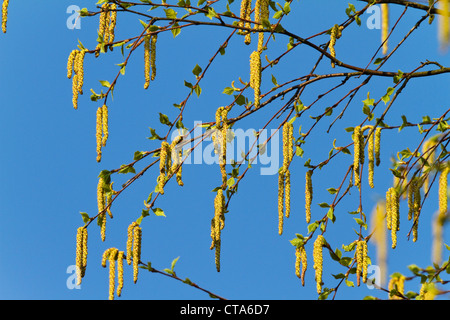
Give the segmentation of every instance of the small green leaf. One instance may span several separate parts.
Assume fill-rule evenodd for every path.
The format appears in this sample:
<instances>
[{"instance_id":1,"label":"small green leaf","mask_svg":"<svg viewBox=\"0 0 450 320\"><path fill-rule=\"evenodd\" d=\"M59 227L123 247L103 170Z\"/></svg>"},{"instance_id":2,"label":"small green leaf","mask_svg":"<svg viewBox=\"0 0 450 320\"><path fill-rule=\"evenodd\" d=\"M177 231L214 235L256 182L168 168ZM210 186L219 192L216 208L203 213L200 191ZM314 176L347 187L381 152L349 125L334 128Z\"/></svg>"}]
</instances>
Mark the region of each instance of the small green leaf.
<instances>
[{"instance_id":1,"label":"small green leaf","mask_svg":"<svg viewBox=\"0 0 450 320\"><path fill-rule=\"evenodd\" d=\"M192 71L193 75L194 74L197 78L202 71L202 68L197 64L196 65Z\"/></svg>"},{"instance_id":2,"label":"small green leaf","mask_svg":"<svg viewBox=\"0 0 450 320\"><path fill-rule=\"evenodd\" d=\"M177 17L177 12L170 8L168 9L164 9L165 13L166 13L166 17L169 19L176 19Z\"/></svg>"},{"instance_id":3,"label":"small green leaf","mask_svg":"<svg viewBox=\"0 0 450 320\"><path fill-rule=\"evenodd\" d=\"M155 214L157 216L161 216L166 217L163 210L160 208L152 208L152 210Z\"/></svg>"},{"instance_id":4,"label":"small green leaf","mask_svg":"<svg viewBox=\"0 0 450 320\"><path fill-rule=\"evenodd\" d=\"M99 81L102 85L104 87L110 88L111 85L110 84L107 80L99 80Z\"/></svg>"},{"instance_id":5,"label":"small green leaf","mask_svg":"<svg viewBox=\"0 0 450 320\"><path fill-rule=\"evenodd\" d=\"M86 223L90 221L90 219L89 215L85 212L80 212L81 215L84 223Z\"/></svg>"}]
</instances>

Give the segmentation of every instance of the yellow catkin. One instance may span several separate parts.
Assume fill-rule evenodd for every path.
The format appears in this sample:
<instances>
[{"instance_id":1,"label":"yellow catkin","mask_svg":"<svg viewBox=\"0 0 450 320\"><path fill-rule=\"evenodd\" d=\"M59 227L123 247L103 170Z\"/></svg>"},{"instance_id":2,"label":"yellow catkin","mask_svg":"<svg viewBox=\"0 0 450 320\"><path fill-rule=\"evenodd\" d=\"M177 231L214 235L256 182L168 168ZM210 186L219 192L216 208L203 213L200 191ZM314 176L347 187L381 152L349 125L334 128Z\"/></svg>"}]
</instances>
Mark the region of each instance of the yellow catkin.
<instances>
[{"instance_id":1,"label":"yellow catkin","mask_svg":"<svg viewBox=\"0 0 450 320\"><path fill-rule=\"evenodd\" d=\"M368 252L368 248L367 243L366 241L362 241L362 254L363 258L362 263L362 279L363 283L365 283L367 282L368 270L368 259L369 261Z\"/></svg>"},{"instance_id":2,"label":"yellow catkin","mask_svg":"<svg viewBox=\"0 0 450 320\"><path fill-rule=\"evenodd\" d=\"M134 228L133 237L133 243L134 241L133 248L133 279L134 283L136 283L138 279L139 265L141 253L141 252L142 230L140 226L138 225Z\"/></svg>"},{"instance_id":3,"label":"yellow catkin","mask_svg":"<svg viewBox=\"0 0 450 320\"><path fill-rule=\"evenodd\" d=\"M320 294L322 290L322 284L323 262L323 251L322 247L326 243L324 238L323 235L319 235L316 239L313 246L313 257L314 265L313 267L315 271L315 276L317 291L318 294Z\"/></svg>"},{"instance_id":4,"label":"yellow catkin","mask_svg":"<svg viewBox=\"0 0 450 320\"><path fill-rule=\"evenodd\" d=\"M117 289L116 293L119 298L121 295L124 283L124 279L123 276L124 272L123 265L123 259L124 253L123 251L119 251L117 257L117 262L118 278L118 282Z\"/></svg>"},{"instance_id":5,"label":"yellow catkin","mask_svg":"<svg viewBox=\"0 0 450 320\"><path fill-rule=\"evenodd\" d=\"M450 41L450 21L449 23L450 15L450 1L448 0L441 0L439 2L442 13L439 18L439 39L442 47L443 47L447 46Z\"/></svg>"},{"instance_id":6,"label":"yellow catkin","mask_svg":"<svg viewBox=\"0 0 450 320\"><path fill-rule=\"evenodd\" d=\"M392 214L392 201L391 192L391 188L389 188L386 193L386 226L388 230L391 230Z\"/></svg>"},{"instance_id":7,"label":"yellow catkin","mask_svg":"<svg viewBox=\"0 0 450 320\"><path fill-rule=\"evenodd\" d=\"M182 148L178 147L175 146L182 141L182 136L179 136L173 140L171 144L171 159L172 161L171 170L170 170L172 174L176 172L176 180L178 184L178 185L183 186L184 184L182 180Z\"/></svg>"},{"instance_id":8,"label":"yellow catkin","mask_svg":"<svg viewBox=\"0 0 450 320\"><path fill-rule=\"evenodd\" d=\"M433 233L432 256L432 262L439 265L442 261L443 232L443 227L446 219L448 208L448 196L447 198L448 190L448 180L449 166L446 162L440 174L439 183L439 210L435 216L433 220Z\"/></svg>"},{"instance_id":9,"label":"yellow catkin","mask_svg":"<svg viewBox=\"0 0 450 320\"><path fill-rule=\"evenodd\" d=\"M313 195L312 176L313 171L309 169L306 173L305 197L305 204L306 218L306 222L309 223L311 219L311 207Z\"/></svg>"},{"instance_id":10,"label":"yellow catkin","mask_svg":"<svg viewBox=\"0 0 450 320\"><path fill-rule=\"evenodd\" d=\"M241 1L240 14L240 18L244 20L239 21L239 27L251 28L251 22L250 24L251 16L250 18L251 8L251 0L243 0ZM248 46L251 42L251 33L248 31L242 32L244 31L240 31L239 34L245 34L245 38L244 43ZM245 20L247 21L242 21Z\"/></svg>"},{"instance_id":11,"label":"yellow catkin","mask_svg":"<svg viewBox=\"0 0 450 320\"><path fill-rule=\"evenodd\" d=\"M283 164L284 182L284 186L285 214L288 218L290 214L290 191L291 187L289 166L292 159L293 149L293 127L292 123L286 122L283 126L283 133L282 131L283 139Z\"/></svg>"},{"instance_id":12,"label":"yellow catkin","mask_svg":"<svg viewBox=\"0 0 450 320\"><path fill-rule=\"evenodd\" d=\"M398 275L400 276L395 276L390 279L388 286L389 293L389 297L391 300L395 300L402 299L402 297L401 297L404 293L404 287L405 277L402 275ZM392 290L396 289L397 293L391 295L392 291Z\"/></svg>"},{"instance_id":13,"label":"yellow catkin","mask_svg":"<svg viewBox=\"0 0 450 320\"><path fill-rule=\"evenodd\" d=\"M380 268L380 282L382 286L385 282L386 277L387 261L387 248L386 229L385 218L386 208L384 200L380 200L376 205L373 210L371 214L371 223L372 235L371 240L375 244L376 248L377 260L377 264Z\"/></svg>"},{"instance_id":14,"label":"yellow catkin","mask_svg":"<svg viewBox=\"0 0 450 320\"><path fill-rule=\"evenodd\" d=\"M439 182L439 212L441 215L445 215L447 213L448 205L447 193L448 185L448 177L449 169L450 169L449 165L445 163L440 175Z\"/></svg>"},{"instance_id":15,"label":"yellow catkin","mask_svg":"<svg viewBox=\"0 0 450 320\"><path fill-rule=\"evenodd\" d=\"M108 257L109 263L109 300L114 300L115 285L116 279L115 275L116 271L116 262L118 250L114 248L109 252L109 259Z\"/></svg>"},{"instance_id":16,"label":"yellow catkin","mask_svg":"<svg viewBox=\"0 0 450 320\"><path fill-rule=\"evenodd\" d=\"M160 194L164 194L164 187L166 176L167 169L167 165L170 161L170 157L171 153L170 146L166 141L162 141L161 145L160 154L160 162L159 166L160 170L160 174L158 178L158 189Z\"/></svg>"},{"instance_id":17,"label":"yellow catkin","mask_svg":"<svg viewBox=\"0 0 450 320\"><path fill-rule=\"evenodd\" d=\"M2 9L2 32L5 33L6 33L7 29L7 22L8 10L9 0L3 0Z\"/></svg>"},{"instance_id":18,"label":"yellow catkin","mask_svg":"<svg viewBox=\"0 0 450 320\"><path fill-rule=\"evenodd\" d=\"M106 40L106 36L107 36L106 32L109 27L107 26L108 18L108 4L104 3L101 8L101 12L99 18L99 24L98 33L99 37L103 39L103 42L107 41ZM101 46L99 42L96 47L96 49L95 56L98 57L100 53L100 50Z\"/></svg>"},{"instance_id":19,"label":"yellow catkin","mask_svg":"<svg viewBox=\"0 0 450 320\"><path fill-rule=\"evenodd\" d=\"M304 247L305 246L297 246L296 249L295 254L296 258L295 265L295 273L297 277L301 279L302 286L306 285L305 284L305 276L307 268L307 258L306 251Z\"/></svg>"},{"instance_id":20,"label":"yellow catkin","mask_svg":"<svg viewBox=\"0 0 450 320\"><path fill-rule=\"evenodd\" d=\"M70 79L72 78L74 65L75 59L78 52L78 50L72 50L70 54L69 55L67 65L67 78Z\"/></svg>"},{"instance_id":21,"label":"yellow catkin","mask_svg":"<svg viewBox=\"0 0 450 320\"><path fill-rule=\"evenodd\" d=\"M260 104L260 97L261 75L261 61L260 54L258 51L254 51L250 56L250 87L254 89L254 104L255 108L259 108Z\"/></svg>"},{"instance_id":22,"label":"yellow catkin","mask_svg":"<svg viewBox=\"0 0 450 320\"><path fill-rule=\"evenodd\" d=\"M392 249L396 248L397 242L397 231L399 231L399 196L396 188L390 188L389 203L390 209L390 225L392 244Z\"/></svg>"},{"instance_id":23,"label":"yellow catkin","mask_svg":"<svg viewBox=\"0 0 450 320\"><path fill-rule=\"evenodd\" d=\"M356 272L357 286L360 286L360 278L362 273L363 265L363 258L364 260L363 251L363 241L357 241L356 246L355 256L356 264Z\"/></svg>"},{"instance_id":24,"label":"yellow catkin","mask_svg":"<svg viewBox=\"0 0 450 320\"><path fill-rule=\"evenodd\" d=\"M375 163L378 167L381 161L380 158L380 152L381 134L381 129L382 128L378 127L375 129L374 144L374 149Z\"/></svg>"},{"instance_id":25,"label":"yellow catkin","mask_svg":"<svg viewBox=\"0 0 450 320\"><path fill-rule=\"evenodd\" d=\"M227 118L228 110L224 107L221 112L222 125L220 137L221 137L220 147L219 162L222 178L222 184L226 185L227 181L226 164L227 142L228 123Z\"/></svg>"},{"instance_id":26,"label":"yellow catkin","mask_svg":"<svg viewBox=\"0 0 450 320\"><path fill-rule=\"evenodd\" d=\"M103 211L105 211L106 203L104 190L103 188L104 182L103 178L100 177L98 182L97 189L97 204L99 216L99 218L101 221L101 237L102 241L105 241L106 233L106 212Z\"/></svg>"},{"instance_id":27,"label":"yellow catkin","mask_svg":"<svg viewBox=\"0 0 450 320\"><path fill-rule=\"evenodd\" d=\"M150 76L151 71L150 60L150 37L148 34L144 39L144 72L145 78L144 89L148 89L150 83L150 79L151 75Z\"/></svg>"},{"instance_id":28,"label":"yellow catkin","mask_svg":"<svg viewBox=\"0 0 450 320\"><path fill-rule=\"evenodd\" d=\"M267 0L257 0L255 6L255 29L263 29L262 21L267 20L268 22L269 16L269 1ZM258 44L257 48L258 52L262 52L264 48L264 33L259 31L258 36Z\"/></svg>"},{"instance_id":29,"label":"yellow catkin","mask_svg":"<svg viewBox=\"0 0 450 320\"><path fill-rule=\"evenodd\" d=\"M334 58L336 57L335 46L337 38L338 40L341 36L343 27L336 24L331 29L330 39L329 46L330 55ZM335 65L335 61L331 61L331 65L334 69Z\"/></svg>"},{"instance_id":30,"label":"yellow catkin","mask_svg":"<svg viewBox=\"0 0 450 320\"><path fill-rule=\"evenodd\" d=\"M215 260L216 270L220 273L220 261L221 239L221 231L223 227L224 216L225 208L225 200L223 190L219 189L215 198L214 203L214 217L212 222L212 226L213 230L212 229L213 246L215 249Z\"/></svg>"},{"instance_id":31,"label":"yellow catkin","mask_svg":"<svg viewBox=\"0 0 450 320\"><path fill-rule=\"evenodd\" d=\"M374 166L375 162L374 155L374 140L376 140L372 137L374 134L373 132L372 135L368 137L368 182L370 187L374 189Z\"/></svg>"},{"instance_id":32,"label":"yellow catkin","mask_svg":"<svg viewBox=\"0 0 450 320\"><path fill-rule=\"evenodd\" d=\"M108 34L109 38L107 39L107 43L113 43L115 38L115 30L117 19L117 5L113 3L110 5L109 19Z\"/></svg>"},{"instance_id":33,"label":"yellow catkin","mask_svg":"<svg viewBox=\"0 0 450 320\"><path fill-rule=\"evenodd\" d=\"M102 146L105 147L106 145L109 134L108 125L108 108L106 104L105 103L102 107Z\"/></svg>"},{"instance_id":34,"label":"yellow catkin","mask_svg":"<svg viewBox=\"0 0 450 320\"><path fill-rule=\"evenodd\" d=\"M80 50L76 56L75 63L74 61L75 69L75 70L77 74L77 89L79 93L79 94L83 94L83 90L84 78L84 63L85 55L86 51L83 49L84 50Z\"/></svg>"},{"instance_id":35,"label":"yellow catkin","mask_svg":"<svg viewBox=\"0 0 450 320\"><path fill-rule=\"evenodd\" d=\"M408 213L408 220L411 220L413 216L414 210L414 199L415 189L417 186L417 178L412 178L409 185L407 192Z\"/></svg>"},{"instance_id":36,"label":"yellow catkin","mask_svg":"<svg viewBox=\"0 0 450 320\"><path fill-rule=\"evenodd\" d=\"M102 138L103 128L103 109L104 108L100 107L97 109L96 116L96 150L97 154L96 161L100 163L102 156L102 144L103 136Z\"/></svg>"},{"instance_id":37,"label":"yellow catkin","mask_svg":"<svg viewBox=\"0 0 450 320\"><path fill-rule=\"evenodd\" d=\"M424 282L421 286L420 292L418 297L416 298L419 300L434 300L435 297L438 292L438 291L434 283L432 283Z\"/></svg>"},{"instance_id":38,"label":"yellow catkin","mask_svg":"<svg viewBox=\"0 0 450 320\"><path fill-rule=\"evenodd\" d=\"M285 182L285 173L283 169L281 169L279 173L278 184L278 235L282 235L283 231L283 227L284 207L284 202Z\"/></svg>"},{"instance_id":39,"label":"yellow catkin","mask_svg":"<svg viewBox=\"0 0 450 320\"><path fill-rule=\"evenodd\" d=\"M151 73L151 79L152 81L155 80L156 74L156 48L157 38L157 34L153 34L151 38L150 45L150 55Z\"/></svg>"},{"instance_id":40,"label":"yellow catkin","mask_svg":"<svg viewBox=\"0 0 450 320\"><path fill-rule=\"evenodd\" d=\"M101 265L104 269L106 267L106 263L108 259L109 255L109 254L113 248L110 248L105 250L102 256Z\"/></svg>"},{"instance_id":41,"label":"yellow catkin","mask_svg":"<svg viewBox=\"0 0 450 320\"><path fill-rule=\"evenodd\" d=\"M83 228L82 233L82 242L83 240L82 249L82 269L81 276L84 277L86 269L87 263L88 248L87 244L88 240L88 233L87 228Z\"/></svg>"},{"instance_id":42,"label":"yellow catkin","mask_svg":"<svg viewBox=\"0 0 450 320\"><path fill-rule=\"evenodd\" d=\"M360 185L360 172L361 150L361 138L362 134L360 126L356 126L354 129L353 137L354 147L354 161L353 165L354 177L354 185L359 187Z\"/></svg>"},{"instance_id":43,"label":"yellow catkin","mask_svg":"<svg viewBox=\"0 0 450 320\"><path fill-rule=\"evenodd\" d=\"M77 229L76 242L76 269L77 281L77 285L80 285L83 277L84 273L83 269L85 268L85 255L84 251L85 247L86 246L84 242L86 238L84 230L86 229L84 227L80 227Z\"/></svg>"},{"instance_id":44,"label":"yellow catkin","mask_svg":"<svg viewBox=\"0 0 450 320\"><path fill-rule=\"evenodd\" d=\"M414 218L413 227L413 241L416 242L418 238L418 229L419 219L421 208L421 199L420 186L419 182L416 182L416 184L414 188L413 213L413 220Z\"/></svg>"},{"instance_id":45,"label":"yellow catkin","mask_svg":"<svg viewBox=\"0 0 450 320\"><path fill-rule=\"evenodd\" d=\"M73 69L75 76L70 69L71 64L72 66L72 61L70 61L72 58L72 52L69 57L68 66L68 76L72 77L72 90L73 94L72 101L74 109L78 109L78 98L80 94L84 94L82 89L84 81L84 61L86 50L77 50L76 53L73 53Z\"/></svg>"},{"instance_id":46,"label":"yellow catkin","mask_svg":"<svg viewBox=\"0 0 450 320\"><path fill-rule=\"evenodd\" d=\"M126 254L126 260L128 265L131 265L133 253L133 241L134 229L137 225L137 223L133 221L128 227L127 232Z\"/></svg>"},{"instance_id":47,"label":"yellow catkin","mask_svg":"<svg viewBox=\"0 0 450 320\"><path fill-rule=\"evenodd\" d=\"M382 49L383 55L386 55L388 50L388 40L389 20L389 8L388 4L382 2L381 7L382 22L381 33Z\"/></svg>"},{"instance_id":48,"label":"yellow catkin","mask_svg":"<svg viewBox=\"0 0 450 320\"><path fill-rule=\"evenodd\" d=\"M291 202L290 197L291 189L290 172L291 171L287 170L285 176L285 189L284 194L285 192L285 214L286 218L289 218L290 214L291 207L290 204Z\"/></svg>"}]
</instances>

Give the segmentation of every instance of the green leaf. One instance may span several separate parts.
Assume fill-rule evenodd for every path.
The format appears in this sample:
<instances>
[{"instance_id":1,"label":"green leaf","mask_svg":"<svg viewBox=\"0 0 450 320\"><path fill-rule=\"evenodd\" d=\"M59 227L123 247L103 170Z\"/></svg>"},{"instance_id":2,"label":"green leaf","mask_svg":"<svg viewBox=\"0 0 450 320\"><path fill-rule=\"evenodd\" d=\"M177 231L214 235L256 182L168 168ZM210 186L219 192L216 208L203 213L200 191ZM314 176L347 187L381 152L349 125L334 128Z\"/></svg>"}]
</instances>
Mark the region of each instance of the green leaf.
<instances>
[{"instance_id":1,"label":"green leaf","mask_svg":"<svg viewBox=\"0 0 450 320\"><path fill-rule=\"evenodd\" d=\"M157 216L161 216L166 217L163 210L160 208L152 208L152 210L155 214Z\"/></svg>"},{"instance_id":2,"label":"green leaf","mask_svg":"<svg viewBox=\"0 0 450 320\"><path fill-rule=\"evenodd\" d=\"M170 8L168 9L164 9L165 13L166 13L166 17L170 19L176 19L177 17L177 12Z\"/></svg>"},{"instance_id":3,"label":"green leaf","mask_svg":"<svg viewBox=\"0 0 450 320\"><path fill-rule=\"evenodd\" d=\"M174 259L171 264L171 269L173 272L175 265L180 257L178 257Z\"/></svg>"},{"instance_id":4,"label":"green leaf","mask_svg":"<svg viewBox=\"0 0 450 320\"><path fill-rule=\"evenodd\" d=\"M86 223L90 221L90 219L89 215L85 212L80 212L80 213L82 217L83 222Z\"/></svg>"},{"instance_id":5,"label":"green leaf","mask_svg":"<svg viewBox=\"0 0 450 320\"><path fill-rule=\"evenodd\" d=\"M99 80L99 81L102 85L104 87L110 88L111 85L110 84L107 80Z\"/></svg>"},{"instance_id":6,"label":"green leaf","mask_svg":"<svg viewBox=\"0 0 450 320\"><path fill-rule=\"evenodd\" d=\"M327 217L334 223L336 219L335 215L334 214L334 210L331 206L327 213Z\"/></svg>"},{"instance_id":7,"label":"green leaf","mask_svg":"<svg viewBox=\"0 0 450 320\"><path fill-rule=\"evenodd\" d=\"M134 155L133 159L136 160L140 160L146 153L147 152L137 151L134 154Z\"/></svg>"},{"instance_id":8,"label":"green leaf","mask_svg":"<svg viewBox=\"0 0 450 320\"><path fill-rule=\"evenodd\" d=\"M202 71L202 68L197 64L196 65L192 71L193 75L194 74L197 78Z\"/></svg>"},{"instance_id":9,"label":"green leaf","mask_svg":"<svg viewBox=\"0 0 450 320\"><path fill-rule=\"evenodd\" d=\"M164 114L160 113L159 112L160 118L159 116L160 123L170 126L173 124L169 121L169 120L168 116Z\"/></svg>"},{"instance_id":10,"label":"green leaf","mask_svg":"<svg viewBox=\"0 0 450 320\"><path fill-rule=\"evenodd\" d=\"M121 168L118 172L119 174L136 173L135 168L134 170L133 166L127 165L121 165L121 167L119 168Z\"/></svg>"},{"instance_id":11,"label":"green leaf","mask_svg":"<svg viewBox=\"0 0 450 320\"><path fill-rule=\"evenodd\" d=\"M324 202L317 205L321 206L319 207L326 208L330 208L330 205Z\"/></svg>"},{"instance_id":12,"label":"green leaf","mask_svg":"<svg viewBox=\"0 0 450 320\"><path fill-rule=\"evenodd\" d=\"M171 32L172 32L174 38L178 36L181 32L181 28L179 26L178 22L175 22L172 26Z\"/></svg>"}]
</instances>

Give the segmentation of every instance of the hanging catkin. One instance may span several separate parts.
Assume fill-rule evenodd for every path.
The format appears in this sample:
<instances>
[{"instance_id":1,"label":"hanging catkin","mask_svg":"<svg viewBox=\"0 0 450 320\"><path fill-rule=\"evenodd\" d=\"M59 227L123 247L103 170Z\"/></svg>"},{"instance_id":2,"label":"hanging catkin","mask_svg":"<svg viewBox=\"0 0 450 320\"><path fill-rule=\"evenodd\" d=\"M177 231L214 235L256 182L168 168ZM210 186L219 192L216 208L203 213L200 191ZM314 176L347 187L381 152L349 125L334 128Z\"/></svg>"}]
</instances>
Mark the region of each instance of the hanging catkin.
<instances>
[{"instance_id":1,"label":"hanging catkin","mask_svg":"<svg viewBox=\"0 0 450 320\"><path fill-rule=\"evenodd\" d=\"M2 32L5 33L6 33L7 29L7 24L8 10L9 0L3 0L2 9Z\"/></svg>"},{"instance_id":2,"label":"hanging catkin","mask_svg":"<svg viewBox=\"0 0 450 320\"><path fill-rule=\"evenodd\" d=\"M309 169L306 173L305 197L305 201L306 221L308 223L310 223L311 217L311 207L313 195L312 176L313 171Z\"/></svg>"},{"instance_id":3,"label":"hanging catkin","mask_svg":"<svg viewBox=\"0 0 450 320\"><path fill-rule=\"evenodd\" d=\"M250 83L249 83L251 88L254 89L254 105L256 109L259 108L260 104L260 97L261 75L261 61L260 54L258 51L254 51L250 56Z\"/></svg>"},{"instance_id":4,"label":"hanging catkin","mask_svg":"<svg viewBox=\"0 0 450 320\"><path fill-rule=\"evenodd\" d=\"M331 28L330 34L331 32L330 37L329 48L330 54L334 59L336 56L335 48L336 40L340 38L342 34L343 26L340 26L336 24ZM332 59L331 64L331 65L334 69L335 66L335 63Z\"/></svg>"},{"instance_id":5,"label":"hanging catkin","mask_svg":"<svg viewBox=\"0 0 450 320\"><path fill-rule=\"evenodd\" d=\"M353 137L354 147L354 159L353 163L354 181L354 185L359 187L360 185L360 169L361 155L364 151L362 149L361 142L361 138L362 134L360 126L356 126L354 129Z\"/></svg>"},{"instance_id":6,"label":"hanging catkin","mask_svg":"<svg viewBox=\"0 0 450 320\"><path fill-rule=\"evenodd\" d=\"M450 41L450 11L449 13L450 7L450 1L448 0L441 0L439 2L442 13L439 17L439 37L442 48L443 47L447 46Z\"/></svg>"},{"instance_id":7,"label":"hanging catkin","mask_svg":"<svg viewBox=\"0 0 450 320\"><path fill-rule=\"evenodd\" d=\"M318 294L320 294L322 290L322 284L323 262L323 251L322 247L326 244L325 237L324 239L323 235L319 235L316 239L313 246L313 257L314 265L313 267L315 271L315 276L317 291Z\"/></svg>"},{"instance_id":8,"label":"hanging catkin","mask_svg":"<svg viewBox=\"0 0 450 320\"><path fill-rule=\"evenodd\" d=\"M386 55L388 50L388 40L389 20L389 7L387 3L382 3L381 6L382 23L381 32L382 49L383 55Z\"/></svg>"}]
</instances>

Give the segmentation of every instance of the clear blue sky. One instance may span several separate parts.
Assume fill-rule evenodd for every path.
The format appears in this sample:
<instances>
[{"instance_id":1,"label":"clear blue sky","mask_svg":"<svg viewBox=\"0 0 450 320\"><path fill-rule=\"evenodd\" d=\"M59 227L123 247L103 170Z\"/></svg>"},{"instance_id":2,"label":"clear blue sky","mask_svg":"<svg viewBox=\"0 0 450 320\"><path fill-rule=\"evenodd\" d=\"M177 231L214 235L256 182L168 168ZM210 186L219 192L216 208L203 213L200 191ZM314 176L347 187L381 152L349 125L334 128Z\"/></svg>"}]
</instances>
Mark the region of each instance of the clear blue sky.
<instances>
[{"instance_id":1,"label":"clear blue sky","mask_svg":"<svg viewBox=\"0 0 450 320\"><path fill-rule=\"evenodd\" d=\"M67 7L73 4L93 10L95 1L58 0L38 1L24 0L10 2L8 32L0 35L0 96L2 115L0 119L0 218L0 299L108 299L108 271L100 266L102 252L109 247L125 248L127 226L140 215L144 201L155 186L156 172L151 170L123 193L113 206L114 220L108 220L106 241L101 243L99 228L93 224L89 227L89 253L86 275L79 290L67 288L67 268L75 263L75 232L83 223L79 212L95 215L98 174L102 169L113 169L132 161L134 151L156 149L159 143L147 139L150 126L165 134L159 122L158 111L172 118L177 114L172 104L181 102L188 92L182 81L195 82L191 71L197 63L203 68L231 30L196 27L185 29L175 40L170 33L159 36L157 51L157 78L146 92L143 88L143 51L137 50L115 90L114 101L109 100L110 120L110 136L100 164L95 161L95 111L99 104L89 101L90 88L100 92L100 80L112 81L122 60L119 49L95 59L92 55L86 55L84 95L80 97L78 111L71 107L71 81L66 78L67 56L80 40L87 48L95 48L98 18L83 19L79 31L66 28ZM170 182L163 197L158 198L157 206L164 209L166 217L149 216L142 222L143 234L142 260L161 270L170 266L172 259L179 257L175 270L181 278L187 277L204 288L230 299L316 299L312 252L308 250L309 264L304 288L294 273L294 249L289 241L298 233L307 234L304 212L304 161L310 157L314 164L325 159L335 137L338 145L349 144L351 137L342 129L363 121L362 102L369 90L376 100L393 84L391 78L375 79L359 93L346 116L328 136L318 128L305 146L305 158L296 158L292 168L292 214L286 221L283 236L277 234L277 175L260 176L258 166L248 174L231 203L222 237L222 270L217 274L214 264L214 253L210 249L210 221L213 214L213 188L220 184L219 167L208 165L186 165L183 169L185 187L181 188ZM248 80L248 58L256 43L256 37L250 47L244 47L242 37L234 37L228 46L226 55L218 57L202 83L203 95L190 98L185 114L184 124L192 129L194 121L212 121L216 108L231 102L230 97L220 93L240 76ZM412 122L420 121L422 115L437 117L450 106L449 74L412 80L395 105L388 124L400 124L402 113ZM413 263L425 267L430 264L431 227L430 218L437 209L437 191L431 195L421 217L418 243L405 240L410 224L405 217L404 205L398 249L388 251L389 273L397 272L409 274L406 266ZM293 1L292 11L283 24L285 28L303 36L314 34L344 21L347 1L302 1ZM142 270L137 284L132 284L132 268L127 266L122 299L208 299L207 294L172 279ZM444 66L450 65L450 55L438 51L436 25L424 23L382 70L409 71L426 59L439 61ZM346 63L365 66L380 43L380 31L366 28L366 14L359 29L354 24L337 44L337 55ZM391 132L382 138L382 164L375 172L375 187L364 200L366 210L370 211L375 197L384 195L392 180L388 172L390 156L403 146L415 147L416 129L400 133ZM308 47L299 47L281 63L264 74L263 88L271 88L271 72L281 84L292 76L308 73L318 54ZM325 188L338 186L352 158L347 155L316 174L313 219L326 213L316 203L332 201ZM334 249L354 240L356 224L347 212L356 210L355 194L336 209L337 222L327 229L326 238ZM116 39L132 37L143 29L135 16L119 14ZM386 293L361 287L351 288L341 285L337 299L352 299L370 295L386 298ZM278 103L242 122L242 129L259 129L279 107ZM306 90L302 100L306 105L340 80L327 80ZM329 273L346 272L325 253L324 278L325 286L332 287L338 283ZM410 17L402 20L392 42L397 42L423 13L409 8ZM316 115L350 89L346 87L331 97L323 99L310 114ZM278 36L267 53L272 58L286 47L288 39ZM309 129L310 119L306 117L295 122L295 134L300 124ZM132 175L113 177L117 188ZM323 62L317 73L332 72L328 62ZM402 8L392 6L392 18L399 16ZM234 2L231 9L238 13L239 2ZM416 281L408 290L420 290ZM375 260L374 247L370 243L369 250ZM322 37L316 44L326 43L326 37ZM362 8L361 2L353 1L357 8Z\"/></svg>"}]
</instances>

